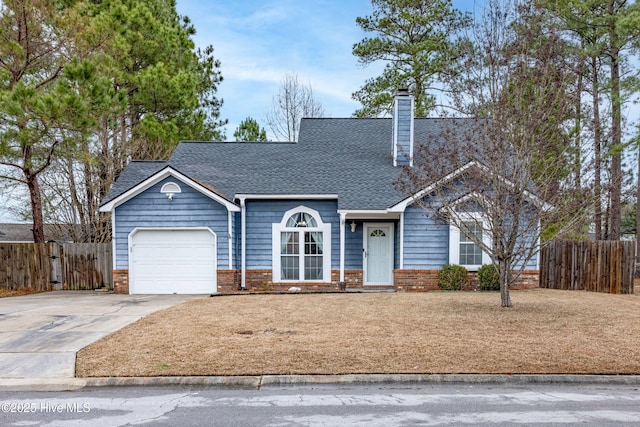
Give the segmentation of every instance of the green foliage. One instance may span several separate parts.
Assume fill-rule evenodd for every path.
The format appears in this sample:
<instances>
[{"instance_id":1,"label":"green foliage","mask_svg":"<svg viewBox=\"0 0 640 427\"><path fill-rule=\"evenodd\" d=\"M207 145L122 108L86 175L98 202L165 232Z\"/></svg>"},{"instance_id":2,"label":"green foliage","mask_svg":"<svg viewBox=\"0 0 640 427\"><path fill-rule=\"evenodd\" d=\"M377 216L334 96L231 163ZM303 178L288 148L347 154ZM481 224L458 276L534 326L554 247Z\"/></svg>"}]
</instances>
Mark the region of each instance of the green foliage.
<instances>
[{"instance_id":1,"label":"green foliage","mask_svg":"<svg viewBox=\"0 0 640 427\"><path fill-rule=\"evenodd\" d=\"M492 264L486 264L481 266L477 273L479 281L479 288L483 291L496 291L500 290L500 279L498 269L496 265Z\"/></svg>"},{"instance_id":2,"label":"green foliage","mask_svg":"<svg viewBox=\"0 0 640 427\"><path fill-rule=\"evenodd\" d=\"M462 290L467 283L467 269L458 265L446 264L438 273L438 287L443 290Z\"/></svg>"},{"instance_id":3,"label":"green foliage","mask_svg":"<svg viewBox=\"0 0 640 427\"><path fill-rule=\"evenodd\" d=\"M178 15L174 1L158 0L115 0L106 2L79 0L39 0L31 2L0 2L0 166L5 164L1 177L28 184L35 229L41 221L41 195L48 193L57 199L43 202L65 212L65 219L71 218L87 229L88 240L93 240L97 227L108 228L108 221L100 217L97 206L130 159L167 159L179 140L224 139L221 127L227 122L219 119L221 102L216 96L218 84L222 81L219 61L214 58L212 46L196 51L192 37L196 32L187 19ZM57 165L67 165L56 171L50 169Z\"/></svg>"},{"instance_id":4,"label":"green foliage","mask_svg":"<svg viewBox=\"0 0 640 427\"><path fill-rule=\"evenodd\" d=\"M243 120L234 132L234 136L236 141L241 142L266 142L267 140L266 130L260 126L256 120L250 117Z\"/></svg>"},{"instance_id":5,"label":"green foliage","mask_svg":"<svg viewBox=\"0 0 640 427\"><path fill-rule=\"evenodd\" d=\"M112 29L110 41L104 52L113 59L111 67L105 70L113 79L118 90L126 94L128 115L132 118L130 133L134 150L130 155L139 159L160 158L167 157L180 139L198 140L221 139L222 134L219 128L227 122L218 120L221 101L216 98L217 85L221 82L220 62L213 57L213 47L209 46L202 50L196 50L191 38L195 31L187 18L181 18L177 13L174 2L151 0L143 2L131 0L121 0L107 3L94 3L93 10L87 11Z\"/></svg>"},{"instance_id":6,"label":"green foliage","mask_svg":"<svg viewBox=\"0 0 640 427\"><path fill-rule=\"evenodd\" d=\"M458 31L470 24L470 17L453 8L450 0L372 0L373 12L372 16L358 17L355 22L365 33L373 33L373 37L367 37L353 46L353 53L362 65L368 65L377 61L384 61L386 65L381 76L367 80L359 90L352 94L352 98L362 104L362 108L355 112L356 117L371 117L390 112L392 99L399 88L408 88L415 98L415 113L417 117L426 117L435 104L435 95L428 93L438 75L449 69L459 47L455 38Z\"/></svg>"}]
</instances>

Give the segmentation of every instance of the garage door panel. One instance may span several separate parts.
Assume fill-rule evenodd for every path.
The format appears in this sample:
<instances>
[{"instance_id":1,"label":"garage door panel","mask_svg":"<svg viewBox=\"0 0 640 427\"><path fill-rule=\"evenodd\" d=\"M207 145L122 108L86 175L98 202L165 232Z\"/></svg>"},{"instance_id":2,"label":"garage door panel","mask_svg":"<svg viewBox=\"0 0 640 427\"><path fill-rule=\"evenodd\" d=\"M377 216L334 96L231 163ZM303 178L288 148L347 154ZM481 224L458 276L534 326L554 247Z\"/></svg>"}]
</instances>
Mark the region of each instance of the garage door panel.
<instances>
[{"instance_id":1,"label":"garage door panel","mask_svg":"<svg viewBox=\"0 0 640 427\"><path fill-rule=\"evenodd\" d=\"M131 245L132 273L131 293L179 293L202 294L216 292L216 255L215 236L207 230L198 229L196 230L138 230L132 237Z\"/></svg>"}]
</instances>

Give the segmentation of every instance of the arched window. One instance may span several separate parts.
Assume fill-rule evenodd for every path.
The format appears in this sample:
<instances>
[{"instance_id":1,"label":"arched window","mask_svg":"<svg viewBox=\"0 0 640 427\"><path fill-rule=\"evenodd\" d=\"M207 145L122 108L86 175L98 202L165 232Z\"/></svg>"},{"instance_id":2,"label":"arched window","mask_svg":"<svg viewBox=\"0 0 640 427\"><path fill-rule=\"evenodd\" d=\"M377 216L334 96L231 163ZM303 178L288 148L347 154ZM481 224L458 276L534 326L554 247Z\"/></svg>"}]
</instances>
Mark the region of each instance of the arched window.
<instances>
[{"instance_id":1,"label":"arched window","mask_svg":"<svg viewBox=\"0 0 640 427\"><path fill-rule=\"evenodd\" d=\"M161 193L166 195L169 200L173 199L174 194L177 194L181 193L181 189L179 185L173 182L166 182L162 187L160 191Z\"/></svg>"},{"instance_id":2,"label":"arched window","mask_svg":"<svg viewBox=\"0 0 640 427\"><path fill-rule=\"evenodd\" d=\"M310 214L306 212L297 212L290 217L286 224L287 227L317 227L317 222L314 217Z\"/></svg>"},{"instance_id":3,"label":"arched window","mask_svg":"<svg viewBox=\"0 0 640 427\"><path fill-rule=\"evenodd\" d=\"M273 239L273 282L289 281L293 282L312 281L330 282L331 270L330 264L331 260L330 251L331 225L323 223L318 212L303 206L285 212L281 222L272 225Z\"/></svg>"}]
</instances>

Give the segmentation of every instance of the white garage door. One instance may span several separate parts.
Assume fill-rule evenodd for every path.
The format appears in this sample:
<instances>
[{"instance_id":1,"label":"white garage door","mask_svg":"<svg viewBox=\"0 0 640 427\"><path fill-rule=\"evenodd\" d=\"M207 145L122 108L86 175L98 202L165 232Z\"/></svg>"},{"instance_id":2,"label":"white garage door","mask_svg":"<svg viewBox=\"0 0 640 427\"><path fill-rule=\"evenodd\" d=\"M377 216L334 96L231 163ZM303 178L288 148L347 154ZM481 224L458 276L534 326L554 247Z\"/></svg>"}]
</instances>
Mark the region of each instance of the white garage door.
<instances>
[{"instance_id":1,"label":"white garage door","mask_svg":"<svg viewBox=\"0 0 640 427\"><path fill-rule=\"evenodd\" d=\"M216 237L209 230L197 229L183 229L179 230L137 230L132 235L130 243L131 271L130 294L207 294L216 292Z\"/></svg>"}]
</instances>

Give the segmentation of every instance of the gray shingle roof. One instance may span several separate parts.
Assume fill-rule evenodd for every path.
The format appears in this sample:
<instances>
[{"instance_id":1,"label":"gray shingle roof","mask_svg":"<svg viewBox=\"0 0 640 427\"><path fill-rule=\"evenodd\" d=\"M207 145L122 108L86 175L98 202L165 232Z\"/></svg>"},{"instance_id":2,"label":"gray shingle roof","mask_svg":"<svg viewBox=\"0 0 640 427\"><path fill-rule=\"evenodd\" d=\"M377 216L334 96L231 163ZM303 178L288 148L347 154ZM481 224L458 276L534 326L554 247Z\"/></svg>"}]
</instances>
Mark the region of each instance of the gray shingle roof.
<instances>
[{"instance_id":1,"label":"gray shingle roof","mask_svg":"<svg viewBox=\"0 0 640 427\"><path fill-rule=\"evenodd\" d=\"M33 224L13 223L0 223L0 242L33 242ZM72 241L73 239L69 229L73 226L62 224L44 224L45 241L55 240L64 241Z\"/></svg>"},{"instance_id":2,"label":"gray shingle roof","mask_svg":"<svg viewBox=\"0 0 640 427\"><path fill-rule=\"evenodd\" d=\"M213 187L232 202L235 194L259 194L263 195L294 194L337 194L339 209L384 210L406 198L393 186L400 169L393 166L392 155L392 126L391 119L330 118L302 119L299 141L295 143L235 143L213 142L181 142L168 162L132 162L124 171L103 202L107 202L123 193L154 173L169 165L193 179ZM452 123L446 119L415 119L414 130L416 143L438 139L445 125Z\"/></svg>"},{"instance_id":3,"label":"gray shingle roof","mask_svg":"<svg viewBox=\"0 0 640 427\"><path fill-rule=\"evenodd\" d=\"M161 170L167 166L169 162L163 161L132 161L126 167L101 203L104 204L108 202L129 190L150 176Z\"/></svg>"}]
</instances>

